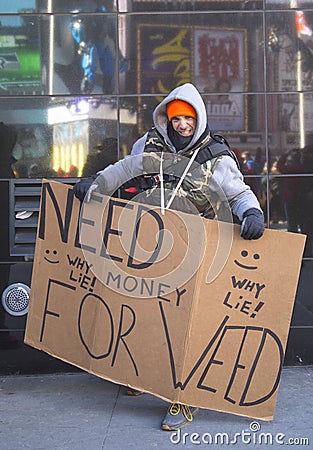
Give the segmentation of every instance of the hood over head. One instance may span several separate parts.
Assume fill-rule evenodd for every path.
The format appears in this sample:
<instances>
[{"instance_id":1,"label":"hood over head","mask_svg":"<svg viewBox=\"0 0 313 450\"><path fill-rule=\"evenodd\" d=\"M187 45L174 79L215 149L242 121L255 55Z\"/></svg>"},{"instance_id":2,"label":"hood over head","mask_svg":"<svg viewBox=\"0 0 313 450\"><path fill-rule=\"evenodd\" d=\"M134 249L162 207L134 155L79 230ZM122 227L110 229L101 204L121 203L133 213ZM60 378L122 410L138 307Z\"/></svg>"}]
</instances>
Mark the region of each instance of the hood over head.
<instances>
[{"instance_id":1,"label":"hood over head","mask_svg":"<svg viewBox=\"0 0 313 450\"><path fill-rule=\"evenodd\" d=\"M175 100L180 100L188 103L196 110L197 120L195 132L189 144L182 150L184 151L192 147L198 140L207 128L207 116L205 104L197 88L192 83L186 83L176 88L170 92L166 98L164 98L162 102L158 104L153 112L153 121L156 128L161 135L165 138L167 142L172 143L168 137L167 128L169 120L167 114L167 104Z\"/></svg>"}]
</instances>

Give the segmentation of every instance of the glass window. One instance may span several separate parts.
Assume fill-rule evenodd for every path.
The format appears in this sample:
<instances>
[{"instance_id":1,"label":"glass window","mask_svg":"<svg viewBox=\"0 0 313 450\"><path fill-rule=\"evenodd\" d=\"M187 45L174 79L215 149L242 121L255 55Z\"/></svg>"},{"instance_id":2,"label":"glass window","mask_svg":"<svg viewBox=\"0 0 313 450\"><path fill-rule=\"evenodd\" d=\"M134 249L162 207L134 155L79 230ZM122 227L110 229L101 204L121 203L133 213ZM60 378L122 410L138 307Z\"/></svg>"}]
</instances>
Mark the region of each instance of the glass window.
<instances>
[{"instance_id":1,"label":"glass window","mask_svg":"<svg viewBox=\"0 0 313 450\"><path fill-rule=\"evenodd\" d=\"M293 91L312 90L313 84L313 79L312 75L313 67L313 11L309 12L305 11L306 22L299 21L296 11L283 12L267 14L267 68L268 90L289 92Z\"/></svg>"},{"instance_id":2,"label":"glass window","mask_svg":"<svg viewBox=\"0 0 313 450\"><path fill-rule=\"evenodd\" d=\"M73 0L49 0L51 1L43 0L37 0L37 9L41 12L57 13L78 11L90 13L97 12L111 12L116 10L116 0L79 0L81 1ZM14 0L19 1L21 0Z\"/></svg>"},{"instance_id":3,"label":"glass window","mask_svg":"<svg viewBox=\"0 0 313 450\"><path fill-rule=\"evenodd\" d=\"M1 13L23 13L36 12L37 10L36 4L36 0L2 0L1 3ZM46 0L45 3L47 3Z\"/></svg>"},{"instance_id":4,"label":"glass window","mask_svg":"<svg viewBox=\"0 0 313 450\"><path fill-rule=\"evenodd\" d=\"M133 145L137 139L141 137L152 125L152 108L154 108L158 102L156 98L151 99L146 97L142 102L139 97L120 97L119 102L119 130L120 158L124 157L130 153ZM148 118L145 118L145 114L147 114ZM145 100L147 100L147 104L145 104ZM148 128L144 129L146 125Z\"/></svg>"},{"instance_id":5,"label":"glass window","mask_svg":"<svg viewBox=\"0 0 313 450\"><path fill-rule=\"evenodd\" d=\"M260 114L262 114L264 96L248 95L233 92L230 90L222 90L212 94L202 94L202 96L207 108L207 113L210 129L216 132L222 132L230 135L237 134L236 142L244 144L246 141L246 137L237 135L240 133L245 133L249 131L257 134L252 142L258 142L262 146L262 131L260 127L260 122L257 122L256 117L260 118Z\"/></svg>"},{"instance_id":6,"label":"glass window","mask_svg":"<svg viewBox=\"0 0 313 450\"><path fill-rule=\"evenodd\" d=\"M119 156L117 133L117 100L102 97L98 99L87 97L66 97L62 98L39 97L35 98L0 99L0 121L10 124L16 130L17 138L14 148L10 150L13 160L9 163L7 158L2 149L1 154L2 160L6 157L7 164L13 163L14 175L18 178L67 177L87 176L117 160Z\"/></svg>"},{"instance_id":7,"label":"glass window","mask_svg":"<svg viewBox=\"0 0 313 450\"><path fill-rule=\"evenodd\" d=\"M302 158L304 148L309 149L313 152L313 126L312 93L286 93L271 95L267 95L268 107L269 149L271 156L272 162L276 161L280 158L280 169L285 173L293 174L304 173L311 173L311 167L307 164L303 165Z\"/></svg>"},{"instance_id":8,"label":"glass window","mask_svg":"<svg viewBox=\"0 0 313 450\"><path fill-rule=\"evenodd\" d=\"M16 14L39 13L59 13L79 11L88 13L101 12L111 12L116 11L116 0L65 0L1 0L1 13Z\"/></svg>"},{"instance_id":9,"label":"glass window","mask_svg":"<svg viewBox=\"0 0 313 450\"><path fill-rule=\"evenodd\" d=\"M39 34L39 20L37 16L26 15L22 16L0 16L0 68L1 72L0 89L0 95L15 95L41 93L40 43Z\"/></svg>"},{"instance_id":10,"label":"glass window","mask_svg":"<svg viewBox=\"0 0 313 450\"><path fill-rule=\"evenodd\" d=\"M306 234L307 238L304 253L304 257L308 258L312 258L313 254L313 249L312 244L313 240L313 236L312 232L313 228L313 176L285 174L279 171L280 167L280 160L279 158L277 164L273 164L271 170L268 180L269 186L268 190L269 212L269 217L267 217L268 227L290 232ZM312 148L309 154L309 159L312 160Z\"/></svg>"},{"instance_id":11,"label":"glass window","mask_svg":"<svg viewBox=\"0 0 313 450\"><path fill-rule=\"evenodd\" d=\"M127 8L137 12L161 11L165 12L178 11L180 12L185 11L205 11L212 10L216 11L221 10L251 10L262 9L263 2L262 0L248 1L243 2L243 1L232 0L228 1L204 0L194 0L190 1L180 0L152 0L148 1L144 0L133 0L127 3L131 4ZM125 4L126 2L119 1L119 10L124 12Z\"/></svg>"},{"instance_id":12,"label":"glass window","mask_svg":"<svg viewBox=\"0 0 313 450\"><path fill-rule=\"evenodd\" d=\"M291 323L292 327L295 326L306 326L308 330L308 328L313 326L313 311L312 296L313 284L312 280L313 266L313 261L304 261L302 265L299 280L294 310ZM306 339L300 341L303 347L303 353L306 347Z\"/></svg>"},{"instance_id":13,"label":"glass window","mask_svg":"<svg viewBox=\"0 0 313 450\"><path fill-rule=\"evenodd\" d=\"M133 93L137 92L141 94L152 93L164 94L179 84L190 81L195 83L202 92L215 92L219 90L230 90L234 92L264 91L263 62L263 35L262 14L258 13L219 14L209 12L201 14L149 15L130 16L125 25L131 38L126 40L125 52L131 64L125 75L126 83L121 88ZM138 40L134 45L134 35ZM123 29L120 24L119 30Z\"/></svg>"},{"instance_id":14,"label":"glass window","mask_svg":"<svg viewBox=\"0 0 313 450\"><path fill-rule=\"evenodd\" d=\"M266 142L264 130L264 95L249 95L237 94L226 96L228 101L224 102L224 95L221 95L220 104L216 100L216 95L201 94L207 107L209 127L215 133L224 135L232 148L237 148L239 158L242 152L250 152L251 157L256 158L259 163L264 165L266 159L265 144ZM128 136L125 144L129 150L130 145L153 126L152 114L154 109L164 96L138 96L134 97L120 97L120 114L122 119L122 111L127 111L127 122L120 119L120 127L124 136ZM249 175L257 174L252 171Z\"/></svg>"},{"instance_id":15,"label":"glass window","mask_svg":"<svg viewBox=\"0 0 313 450\"><path fill-rule=\"evenodd\" d=\"M99 13L90 15L80 13L76 14L44 17L41 23L42 57L42 80L44 92L48 94L112 94L118 91L118 78L117 73L124 73L127 69L127 62L120 50L116 45L117 29L116 16Z\"/></svg>"},{"instance_id":16,"label":"glass window","mask_svg":"<svg viewBox=\"0 0 313 450\"><path fill-rule=\"evenodd\" d=\"M276 9L276 10L280 9L301 8L312 8L313 6L313 1L311 0L265 0L265 7L268 9Z\"/></svg>"}]
</instances>

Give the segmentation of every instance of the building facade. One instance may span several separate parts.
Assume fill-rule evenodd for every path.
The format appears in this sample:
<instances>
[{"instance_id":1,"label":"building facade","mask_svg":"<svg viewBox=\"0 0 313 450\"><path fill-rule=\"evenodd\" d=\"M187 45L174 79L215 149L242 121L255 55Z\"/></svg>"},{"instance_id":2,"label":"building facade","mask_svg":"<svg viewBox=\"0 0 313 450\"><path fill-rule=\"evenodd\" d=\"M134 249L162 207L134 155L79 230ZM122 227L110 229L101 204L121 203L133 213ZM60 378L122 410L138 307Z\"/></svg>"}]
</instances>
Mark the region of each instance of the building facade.
<instances>
[{"instance_id":1,"label":"building facade","mask_svg":"<svg viewBox=\"0 0 313 450\"><path fill-rule=\"evenodd\" d=\"M285 360L288 365L313 364L313 301L311 297L313 266L313 0L210 1L142 0L22 0L16 1L2 0L0 7L0 123L1 142L0 193L2 201L0 267L1 290L0 321L0 374L31 373L73 369L61 362L25 345L23 341L27 312L42 178L53 178L72 184L79 178L90 175L130 153L133 142L152 126L152 109L173 88L186 82L193 82L202 94L206 105L211 129L225 136L240 159L245 179L258 197L264 212L267 228L306 234L307 238ZM130 185L119 193L128 199L135 187ZM277 274L282 284L287 276L277 267Z\"/></svg>"}]
</instances>

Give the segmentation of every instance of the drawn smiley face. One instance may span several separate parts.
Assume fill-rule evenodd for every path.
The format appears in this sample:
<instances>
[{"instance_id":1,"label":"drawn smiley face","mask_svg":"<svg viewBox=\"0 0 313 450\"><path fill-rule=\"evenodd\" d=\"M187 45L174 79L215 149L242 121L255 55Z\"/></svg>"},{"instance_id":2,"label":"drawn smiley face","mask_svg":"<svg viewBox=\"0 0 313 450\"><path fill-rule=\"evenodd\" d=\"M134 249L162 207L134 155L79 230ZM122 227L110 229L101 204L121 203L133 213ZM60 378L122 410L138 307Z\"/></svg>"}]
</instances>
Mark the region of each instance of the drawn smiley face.
<instances>
[{"instance_id":1,"label":"drawn smiley face","mask_svg":"<svg viewBox=\"0 0 313 450\"><path fill-rule=\"evenodd\" d=\"M255 270L259 267L256 266L246 265L240 262L236 259L234 261L236 265L237 265L241 268L249 270ZM244 258L248 257L248 251L246 250L242 250L241 252L241 256ZM252 256L254 260L256 260L260 259L260 255L256 253Z\"/></svg>"},{"instance_id":2,"label":"drawn smiley face","mask_svg":"<svg viewBox=\"0 0 313 450\"><path fill-rule=\"evenodd\" d=\"M44 259L48 262L52 264L56 264L60 262L59 261L58 259L54 259L56 258L58 253L57 250L50 251L49 249L46 249Z\"/></svg>"}]
</instances>

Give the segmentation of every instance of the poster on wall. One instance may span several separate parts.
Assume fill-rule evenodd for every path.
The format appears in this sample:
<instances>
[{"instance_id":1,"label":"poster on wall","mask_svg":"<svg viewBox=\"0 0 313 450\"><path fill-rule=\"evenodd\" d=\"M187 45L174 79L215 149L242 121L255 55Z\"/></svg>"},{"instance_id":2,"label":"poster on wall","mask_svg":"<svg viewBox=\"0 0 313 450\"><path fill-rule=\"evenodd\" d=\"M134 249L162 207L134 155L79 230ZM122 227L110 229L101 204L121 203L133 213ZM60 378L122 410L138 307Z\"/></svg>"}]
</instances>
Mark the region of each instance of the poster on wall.
<instances>
[{"instance_id":1,"label":"poster on wall","mask_svg":"<svg viewBox=\"0 0 313 450\"><path fill-rule=\"evenodd\" d=\"M196 85L203 93L212 94L205 97L209 122L211 127L218 130L229 130L244 131L246 128L246 113L245 100L243 95L236 92L245 92L246 81L245 68L247 64L246 49L246 31L238 29L225 29L206 28L194 30L194 46L193 50L194 58L194 80Z\"/></svg>"},{"instance_id":2,"label":"poster on wall","mask_svg":"<svg viewBox=\"0 0 313 450\"><path fill-rule=\"evenodd\" d=\"M241 131L246 130L246 112L245 97L238 92L244 92L247 81L244 68L246 67L246 31L239 29L198 28L171 26L156 26L149 24L140 24L138 30L139 54L138 66L139 93L161 93L165 95L177 86L192 81L203 94L211 127L218 130ZM161 101L161 97L155 100Z\"/></svg>"},{"instance_id":3,"label":"poster on wall","mask_svg":"<svg viewBox=\"0 0 313 450\"><path fill-rule=\"evenodd\" d=\"M138 69L139 93L168 93L177 86L191 80L191 55L190 47L191 29L178 26L164 26L148 24L140 24L138 30L139 35L138 38L139 52Z\"/></svg>"}]
</instances>

